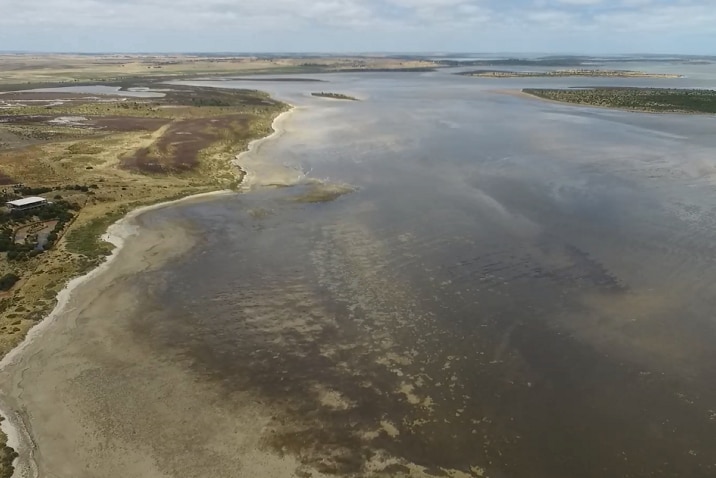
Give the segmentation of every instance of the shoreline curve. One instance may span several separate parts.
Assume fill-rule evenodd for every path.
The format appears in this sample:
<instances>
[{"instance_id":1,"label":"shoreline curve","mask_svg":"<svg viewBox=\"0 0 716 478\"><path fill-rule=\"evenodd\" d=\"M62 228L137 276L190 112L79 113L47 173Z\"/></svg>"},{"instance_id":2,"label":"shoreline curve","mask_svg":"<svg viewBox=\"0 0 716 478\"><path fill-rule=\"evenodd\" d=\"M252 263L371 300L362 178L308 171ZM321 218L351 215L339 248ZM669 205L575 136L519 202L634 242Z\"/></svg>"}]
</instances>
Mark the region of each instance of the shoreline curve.
<instances>
[{"instance_id":1,"label":"shoreline curve","mask_svg":"<svg viewBox=\"0 0 716 478\"><path fill-rule=\"evenodd\" d=\"M272 122L272 131L269 135L252 140L245 149L229 162L238 169L242 176L238 191L224 189L190 195L185 197L139 207L130 211L124 216L109 226L101 238L115 247L106 260L85 274L71 279L56 296L57 303L51 312L30 329L22 342L0 359L0 371L17 362L27 347L42 336L51 325L60 318L69 304L75 289L108 270L115 261L128 239L138 234L138 226L133 222L142 215L151 211L173 206L182 203L211 197L231 195L249 191L255 186L250 181L256 178L256 173L243 168L239 162L246 155L255 152L264 142L281 137L286 130L281 126L297 107L290 105L290 109L278 115ZM5 395L0 388L0 415L3 419L0 423L0 429L7 437L7 446L11 447L19 455L13 462L14 469L12 477L37 478L39 471L34 457L36 448L30 430L30 426L19 411L11 409L6 403Z\"/></svg>"}]
</instances>

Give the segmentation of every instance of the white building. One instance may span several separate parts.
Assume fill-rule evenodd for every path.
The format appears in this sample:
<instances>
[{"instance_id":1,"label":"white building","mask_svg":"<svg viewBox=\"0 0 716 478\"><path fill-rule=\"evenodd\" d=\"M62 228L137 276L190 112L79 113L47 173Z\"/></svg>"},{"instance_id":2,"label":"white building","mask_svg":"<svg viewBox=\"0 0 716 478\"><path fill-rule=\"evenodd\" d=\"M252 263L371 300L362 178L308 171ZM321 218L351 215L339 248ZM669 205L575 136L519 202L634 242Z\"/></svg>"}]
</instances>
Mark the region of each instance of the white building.
<instances>
[{"instance_id":1,"label":"white building","mask_svg":"<svg viewBox=\"0 0 716 478\"><path fill-rule=\"evenodd\" d=\"M47 204L48 200L44 198L40 197L28 197L12 201L9 201L6 203L8 208L12 211L21 211L41 207Z\"/></svg>"}]
</instances>

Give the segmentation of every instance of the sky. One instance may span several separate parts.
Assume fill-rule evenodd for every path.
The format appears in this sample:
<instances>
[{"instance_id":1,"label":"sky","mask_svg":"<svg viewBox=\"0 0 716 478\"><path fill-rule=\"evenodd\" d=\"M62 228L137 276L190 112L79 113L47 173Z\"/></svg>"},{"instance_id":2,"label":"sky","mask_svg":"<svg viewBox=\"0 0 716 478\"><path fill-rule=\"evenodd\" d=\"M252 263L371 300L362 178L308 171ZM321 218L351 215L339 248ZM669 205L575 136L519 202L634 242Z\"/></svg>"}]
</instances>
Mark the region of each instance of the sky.
<instances>
[{"instance_id":1,"label":"sky","mask_svg":"<svg viewBox=\"0 0 716 478\"><path fill-rule=\"evenodd\" d=\"M0 51L87 52L491 52L577 53L591 54L658 53L716 55L716 0L0 0Z\"/></svg>"}]
</instances>

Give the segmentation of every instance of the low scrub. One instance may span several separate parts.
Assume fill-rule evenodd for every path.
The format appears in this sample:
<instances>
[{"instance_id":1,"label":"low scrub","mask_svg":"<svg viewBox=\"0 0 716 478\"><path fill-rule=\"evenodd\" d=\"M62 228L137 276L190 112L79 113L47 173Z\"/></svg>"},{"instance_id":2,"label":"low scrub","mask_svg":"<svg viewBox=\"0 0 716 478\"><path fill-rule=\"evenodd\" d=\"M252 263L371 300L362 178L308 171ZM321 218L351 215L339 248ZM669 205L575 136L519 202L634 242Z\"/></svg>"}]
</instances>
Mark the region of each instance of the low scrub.
<instances>
[{"instance_id":1,"label":"low scrub","mask_svg":"<svg viewBox=\"0 0 716 478\"><path fill-rule=\"evenodd\" d=\"M8 273L0 278L0 291L7 291L11 289L20 279L18 275L14 273Z\"/></svg>"},{"instance_id":2,"label":"low scrub","mask_svg":"<svg viewBox=\"0 0 716 478\"><path fill-rule=\"evenodd\" d=\"M84 142L81 142L70 145L67 149L68 153L75 155L90 155L102 153L105 150L101 147L90 143Z\"/></svg>"},{"instance_id":3,"label":"low scrub","mask_svg":"<svg viewBox=\"0 0 716 478\"><path fill-rule=\"evenodd\" d=\"M104 234L109 226L124 215L124 211L116 211L118 212L109 213L104 216L96 218L78 227L73 229L67 234L66 239L67 250L74 253L81 254L91 259L97 259L112 254L113 246L100 238Z\"/></svg>"}]
</instances>

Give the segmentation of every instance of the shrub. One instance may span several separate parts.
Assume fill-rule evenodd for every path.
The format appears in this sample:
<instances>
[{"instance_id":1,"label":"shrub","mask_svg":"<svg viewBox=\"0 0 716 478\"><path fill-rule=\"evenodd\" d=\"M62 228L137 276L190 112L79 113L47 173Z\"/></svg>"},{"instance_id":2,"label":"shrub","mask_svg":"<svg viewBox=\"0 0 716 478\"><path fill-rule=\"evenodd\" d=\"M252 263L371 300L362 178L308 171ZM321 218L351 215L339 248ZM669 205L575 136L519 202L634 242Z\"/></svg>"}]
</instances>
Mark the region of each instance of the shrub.
<instances>
[{"instance_id":1,"label":"shrub","mask_svg":"<svg viewBox=\"0 0 716 478\"><path fill-rule=\"evenodd\" d=\"M52 191L53 189L49 187L35 187L35 188L27 186L23 186L15 189L15 193L22 195L37 195L46 193Z\"/></svg>"},{"instance_id":2,"label":"shrub","mask_svg":"<svg viewBox=\"0 0 716 478\"><path fill-rule=\"evenodd\" d=\"M18 275L14 273L10 273L0 277L0 290L7 291L11 289L20 279Z\"/></svg>"},{"instance_id":3,"label":"shrub","mask_svg":"<svg viewBox=\"0 0 716 478\"><path fill-rule=\"evenodd\" d=\"M74 155L79 154L91 155L100 153L104 151L102 147L85 142L81 142L70 145L67 149L69 153Z\"/></svg>"}]
</instances>

